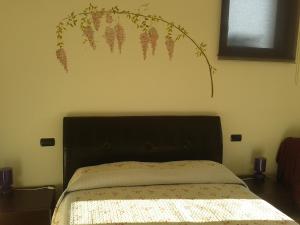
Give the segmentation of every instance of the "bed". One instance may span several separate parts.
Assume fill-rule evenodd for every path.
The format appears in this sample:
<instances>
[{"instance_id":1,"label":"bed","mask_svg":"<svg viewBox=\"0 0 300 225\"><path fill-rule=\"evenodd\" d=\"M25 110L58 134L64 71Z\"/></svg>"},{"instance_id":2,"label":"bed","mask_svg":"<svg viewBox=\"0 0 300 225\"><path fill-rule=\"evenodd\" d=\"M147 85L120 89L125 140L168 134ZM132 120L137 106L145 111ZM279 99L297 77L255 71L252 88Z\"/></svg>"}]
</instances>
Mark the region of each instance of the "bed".
<instances>
[{"instance_id":1,"label":"bed","mask_svg":"<svg viewBox=\"0 0 300 225\"><path fill-rule=\"evenodd\" d=\"M245 183L236 176L222 164L223 155L221 122L218 116L139 116L134 117L64 117L63 132L64 172L64 186L65 190L58 202L52 220L52 225L86 225L99 224L103 225L148 224L154 225L167 224L180 224L184 225L197 224L224 225L274 225L279 224L294 225L298 224L281 212L249 191Z\"/></svg>"}]
</instances>

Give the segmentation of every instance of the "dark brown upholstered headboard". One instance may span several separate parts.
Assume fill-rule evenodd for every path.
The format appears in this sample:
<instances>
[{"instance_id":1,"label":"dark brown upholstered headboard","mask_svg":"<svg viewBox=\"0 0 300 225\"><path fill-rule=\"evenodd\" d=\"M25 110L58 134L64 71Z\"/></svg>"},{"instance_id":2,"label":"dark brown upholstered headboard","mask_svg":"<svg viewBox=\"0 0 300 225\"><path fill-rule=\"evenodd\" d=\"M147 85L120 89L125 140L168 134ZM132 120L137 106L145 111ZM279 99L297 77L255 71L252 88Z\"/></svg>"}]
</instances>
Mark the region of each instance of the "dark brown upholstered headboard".
<instances>
[{"instance_id":1,"label":"dark brown upholstered headboard","mask_svg":"<svg viewBox=\"0 0 300 225\"><path fill-rule=\"evenodd\" d=\"M135 116L131 117L65 117L63 124L64 181L64 189L75 170L81 167L123 161L133 161L156 162L183 160L210 160L222 163L222 132L220 118L215 116Z\"/></svg>"}]
</instances>

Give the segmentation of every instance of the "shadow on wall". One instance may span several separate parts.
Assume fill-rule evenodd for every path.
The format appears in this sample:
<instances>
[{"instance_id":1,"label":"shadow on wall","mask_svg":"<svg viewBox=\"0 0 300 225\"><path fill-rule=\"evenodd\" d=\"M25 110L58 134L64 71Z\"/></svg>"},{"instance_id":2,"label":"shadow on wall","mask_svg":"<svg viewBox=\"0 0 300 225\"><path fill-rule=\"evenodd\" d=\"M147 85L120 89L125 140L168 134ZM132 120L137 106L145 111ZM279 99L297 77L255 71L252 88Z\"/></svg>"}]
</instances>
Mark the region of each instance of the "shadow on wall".
<instances>
[{"instance_id":1,"label":"shadow on wall","mask_svg":"<svg viewBox=\"0 0 300 225\"><path fill-rule=\"evenodd\" d=\"M96 116L94 117L103 116L129 116L193 116L193 115L197 116L201 115L210 116L218 116L218 114L214 112L188 112L180 111L176 112L172 111L173 112L163 111L156 111L150 112L152 111L148 111L142 112L144 111L138 112L112 112L106 111L108 112L103 112L99 113L95 112L72 112L67 114L66 116L69 117L75 116L82 117L91 117Z\"/></svg>"},{"instance_id":2,"label":"shadow on wall","mask_svg":"<svg viewBox=\"0 0 300 225\"><path fill-rule=\"evenodd\" d=\"M286 131L283 136L282 141L286 138L289 137L296 137L300 138L300 126L296 126L298 127L292 127L286 130Z\"/></svg>"}]
</instances>

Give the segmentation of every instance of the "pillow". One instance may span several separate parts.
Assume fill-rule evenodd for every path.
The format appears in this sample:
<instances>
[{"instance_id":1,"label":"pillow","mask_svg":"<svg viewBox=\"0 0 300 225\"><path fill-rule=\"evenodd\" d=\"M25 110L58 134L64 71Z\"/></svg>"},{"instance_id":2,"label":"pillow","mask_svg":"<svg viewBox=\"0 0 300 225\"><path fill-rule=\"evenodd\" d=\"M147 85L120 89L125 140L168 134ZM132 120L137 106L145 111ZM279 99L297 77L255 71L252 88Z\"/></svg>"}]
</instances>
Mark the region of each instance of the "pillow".
<instances>
[{"instance_id":1,"label":"pillow","mask_svg":"<svg viewBox=\"0 0 300 225\"><path fill-rule=\"evenodd\" d=\"M81 168L76 171L68 184L67 191L71 191L109 187L132 186L154 185L171 184L185 184L208 183L233 183L245 185L243 181L242 181L223 165L212 161L177 161L160 163L138 162L131 161L129 162L121 162Z\"/></svg>"}]
</instances>

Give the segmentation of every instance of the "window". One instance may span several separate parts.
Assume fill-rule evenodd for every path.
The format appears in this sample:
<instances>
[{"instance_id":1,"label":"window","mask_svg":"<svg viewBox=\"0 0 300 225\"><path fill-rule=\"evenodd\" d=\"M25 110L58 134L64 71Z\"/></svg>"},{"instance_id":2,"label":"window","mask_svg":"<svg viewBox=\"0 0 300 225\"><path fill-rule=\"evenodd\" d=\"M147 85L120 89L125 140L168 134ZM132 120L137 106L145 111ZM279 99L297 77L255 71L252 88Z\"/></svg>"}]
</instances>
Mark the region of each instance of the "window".
<instances>
[{"instance_id":1,"label":"window","mask_svg":"<svg viewBox=\"0 0 300 225\"><path fill-rule=\"evenodd\" d=\"M222 13L221 30L219 52L219 57L224 58L243 58L288 60L293 61L295 60L299 19L299 0L223 0L222 9Z\"/></svg>"}]
</instances>

